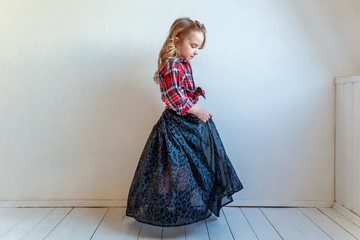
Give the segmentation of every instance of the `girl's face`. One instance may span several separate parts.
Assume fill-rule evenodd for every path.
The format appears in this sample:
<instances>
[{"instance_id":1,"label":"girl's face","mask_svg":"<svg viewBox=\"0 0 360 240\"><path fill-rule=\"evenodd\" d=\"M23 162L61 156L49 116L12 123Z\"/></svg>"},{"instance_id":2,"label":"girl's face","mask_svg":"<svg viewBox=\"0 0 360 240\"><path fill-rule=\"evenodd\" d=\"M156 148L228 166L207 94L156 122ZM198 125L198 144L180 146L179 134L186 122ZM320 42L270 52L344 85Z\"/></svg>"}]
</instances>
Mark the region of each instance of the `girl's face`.
<instances>
[{"instance_id":1,"label":"girl's face","mask_svg":"<svg viewBox=\"0 0 360 240\"><path fill-rule=\"evenodd\" d=\"M203 33L199 31L191 31L188 35L184 37L183 41L178 41L181 40L177 37L175 37L174 42L174 43L178 50L180 54L181 55L179 56L184 58L190 62L198 53L199 48L203 42L204 38Z\"/></svg>"}]
</instances>

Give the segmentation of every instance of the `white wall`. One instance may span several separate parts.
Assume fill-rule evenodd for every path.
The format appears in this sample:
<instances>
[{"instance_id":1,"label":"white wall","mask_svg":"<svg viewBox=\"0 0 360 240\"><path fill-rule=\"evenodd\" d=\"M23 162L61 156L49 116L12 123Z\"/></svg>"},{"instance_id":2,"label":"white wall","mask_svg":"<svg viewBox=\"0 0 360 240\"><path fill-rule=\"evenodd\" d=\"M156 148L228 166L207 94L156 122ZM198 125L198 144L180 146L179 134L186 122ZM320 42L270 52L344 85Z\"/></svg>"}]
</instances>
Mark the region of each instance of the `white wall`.
<instances>
[{"instance_id":1,"label":"white wall","mask_svg":"<svg viewBox=\"0 0 360 240\"><path fill-rule=\"evenodd\" d=\"M350 212L360 215L360 153L359 149L360 141L360 128L359 124L360 120L360 75L353 75L355 76L340 77L336 79L336 130L335 147L336 151L335 158L335 199L336 203L334 207L339 209L338 205L342 206Z\"/></svg>"},{"instance_id":2,"label":"white wall","mask_svg":"<svg viewBox=\"0 0 360 240\"><path fill-rule=\"evenodd\" d=\"M195 82L206 90L207 98L198 104L214 113L214 118L228 154L244 186L243 190L234 195L235 202L243 204L265 203L275 201L300 201L329 202L334 201L334 115L335 97L334 76L359 74L360 52L358 29L360 25L360 0L317 0L271 1L262 0L228 1L132 1L96 0L88 1L2 0L0 6L0 200L65 200L106 199L125 200L140 154L152 127L160 116L164 106L160 99L159 88L151 81L157 66L157 57L172 22L178 17L188 16L204 23L208 31L206 46L192 62Z\"/></svg>"}]
</instances>

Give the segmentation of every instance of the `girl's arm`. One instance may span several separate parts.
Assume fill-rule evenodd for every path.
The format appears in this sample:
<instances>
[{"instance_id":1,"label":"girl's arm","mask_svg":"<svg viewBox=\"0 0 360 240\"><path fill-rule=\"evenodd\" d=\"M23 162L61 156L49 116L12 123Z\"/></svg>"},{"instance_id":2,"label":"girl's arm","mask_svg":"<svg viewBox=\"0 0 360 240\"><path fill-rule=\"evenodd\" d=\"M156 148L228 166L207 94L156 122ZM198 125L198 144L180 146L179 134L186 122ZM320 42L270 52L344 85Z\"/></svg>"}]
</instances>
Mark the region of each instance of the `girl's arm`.
<instances>
[{"instance_id":1,"label":"girl's arm","mask_svg":"<svg viewBox=\"0 0 360 240\"><path fill-rule=\"evenodd\" d=\"M203 108L199 108L193 103L189 100L184 92L184 90L181 86L181 82L179 62L175 61L170 61L168 65L164 71L164 80L160 84L162 95L162 100L180 115L185 115L189 113L196 115L201 121L206 122L209 118L213 116L210 112ZM197 91L199 91L204 95L202 88L197 88Z\"/></svg>"},{"instance_id":2,"label":"girl's arm","mask_svg":"<svg viewBox=\"0 0 360 240\"><path fill-rule=\"evenodd\" d=\"M196 115L201 121L205 122L208 121L212 116L213 118L213 114L211 113L207 110L203 108L200 108L195 105L194 105L186 112Z\"/></svg>"},{"instance_id":3,"label":"girl's arm","mask_svg":"<svg viewBox=\"0 0 360 240\"><path fill-rule=\"evenodd\" d=\"M162 100L180 115L186 115L186 113L190 108L194 106L194 104L187 97L182 87L181 80L179 63L176 61L170 61L167 67L163 70L164 80L160 82L160 88L162 95Z\"/></svg>"}]
</instances>

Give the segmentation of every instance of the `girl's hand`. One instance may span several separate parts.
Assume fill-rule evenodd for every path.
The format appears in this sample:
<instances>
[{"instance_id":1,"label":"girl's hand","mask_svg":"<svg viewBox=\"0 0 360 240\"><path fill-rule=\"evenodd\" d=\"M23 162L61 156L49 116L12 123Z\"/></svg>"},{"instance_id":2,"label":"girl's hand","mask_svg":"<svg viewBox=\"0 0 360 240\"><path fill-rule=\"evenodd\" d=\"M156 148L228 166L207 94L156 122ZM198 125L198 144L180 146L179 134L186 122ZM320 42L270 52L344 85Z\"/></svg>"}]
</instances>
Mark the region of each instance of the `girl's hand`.
<instances>
[{"instance_id":1,"label":"girl's hand","mask_svg":"<svg viewBox=\"0 0 360 240\"><path fill-rule=\"evenodd\" d=\"M189 113L196 115L199 119L205 123L206 122L212 117L213 117L213 114L211 113L207 110L203 108L200 108L194 105L194 106L189 109L188 112Z\"/></svg>"}]
</instances>

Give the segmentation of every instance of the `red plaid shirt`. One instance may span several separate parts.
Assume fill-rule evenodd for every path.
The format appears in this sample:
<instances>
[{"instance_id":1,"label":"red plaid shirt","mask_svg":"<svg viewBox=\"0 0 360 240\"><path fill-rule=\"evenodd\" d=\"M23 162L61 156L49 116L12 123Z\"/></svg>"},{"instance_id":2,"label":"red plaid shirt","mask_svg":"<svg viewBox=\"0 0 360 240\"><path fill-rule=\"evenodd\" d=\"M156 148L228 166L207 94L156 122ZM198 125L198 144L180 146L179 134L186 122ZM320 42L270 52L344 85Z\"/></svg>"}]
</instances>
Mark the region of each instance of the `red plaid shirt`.
<instances>
[{"instance_id":1,"label":"red plaid shirt","mask_svg":"<svg viewBox=\"0 0 360 240\"><path fill-rule=\"evenodd\" d=\"M204 90L200 87L196 87L193 78L192 73L192 69L189 61L181 57L176 59L170 59L161 65L159 73L160 82L159 82L161 94L161 99L165 102L166 106L165 109L171 109L175 110L177 114L182 115L186 115L188 110L194 105L196 104L200 95L205 98L205 94Z\"/></svg>"}]
</instances>

